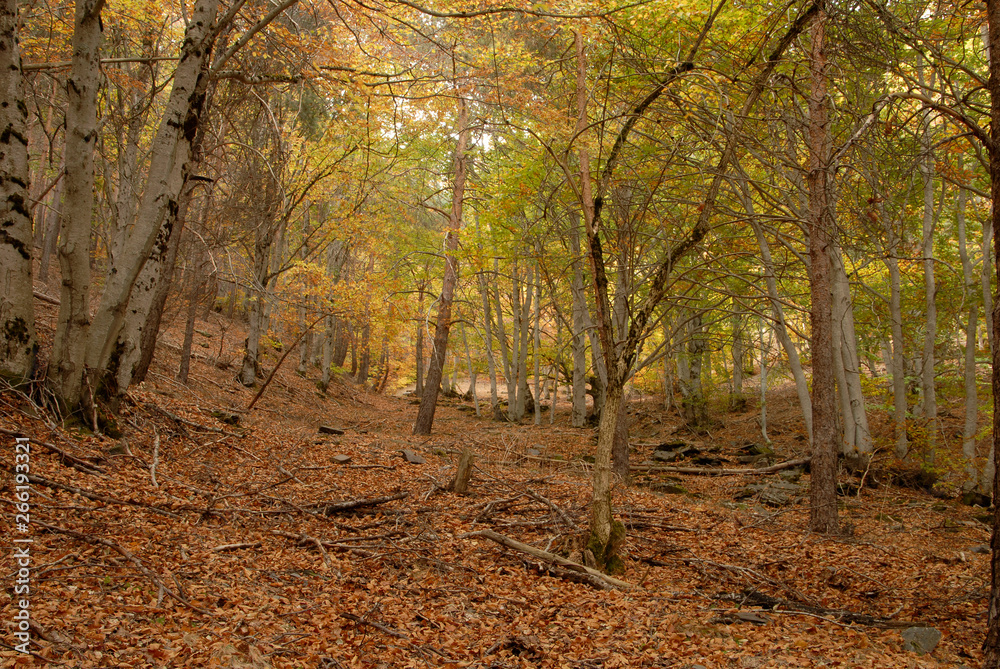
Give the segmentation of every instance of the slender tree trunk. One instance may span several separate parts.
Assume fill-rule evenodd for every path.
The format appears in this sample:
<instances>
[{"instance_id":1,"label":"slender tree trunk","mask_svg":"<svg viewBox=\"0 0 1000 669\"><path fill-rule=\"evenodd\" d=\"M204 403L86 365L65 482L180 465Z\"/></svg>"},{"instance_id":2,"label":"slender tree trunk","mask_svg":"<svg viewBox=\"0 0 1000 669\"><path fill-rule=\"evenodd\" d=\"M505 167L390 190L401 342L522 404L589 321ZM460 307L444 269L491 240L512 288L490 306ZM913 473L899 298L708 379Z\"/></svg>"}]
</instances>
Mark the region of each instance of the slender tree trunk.
<instances>
[{"instance_id":1,"label":"slender tree trunk","mask_svg":"<svg viewBox=\"0 0 1000 669\"><path fill-rule=\"evenodd\" d=\"M939 427L938 423L935 378L936 357L935 348L937 327L936 292L933 241L935 226L935 201L934 194L935 158L932 146L933 140L930 122L930 111L926 111L924 116L921 141L924 154L919 166L922 183L923 199L922 234L922 258L925 295L925 323L921 379L922 403L922 413L927 425L927 451L925 455L928 462L934 462ZM924 82L924 67L922 56L919 56L918 75L922 90L926 96L933 95ZM933 76L930 87L934 85Z\"/></svg>"},{"instance_id":2,"label":"slender tree trunk","mask_svg":"<svg viewBox=\"0 0 1000 669\"><path fill-rule=\"evenodd\" d=\"M508 408L507 414L508 418L516 402L516 383L514 367L515 363L508 344L504 322L502 307L498 285L499 283L498 260L494 259L494 274L497 279L494 283L494 296L497 326L497 334L500 345L501 357L506 384Z\"/></svg>"},{"instance_id":3,"label":"slender tree trunk","mask_svg":"<svg viewBox=\"0 0 1000 669\"><path fill-rule=\"evenodd\" d=\"M498 403L496 364L493 348L493 327L489 295L485 272L480 272L478 277L483 308L483 329L484 333L488 368L488 373L490 380L490 405L493 415L497 413Z\"/></svg>"},{"instance_id":4,"label":"slender tree trunk","mask_svg":"<svg viewBox=\"0 0 1000 669\"><path fill-rule=\"evenodd\" d=\"M97 138L97 96L100 83L99 51L102 32L100 15L105 0L80 0L76 5L72 46L73 58L67 88L64 192L60 220L58 252L61 270L60 307L49 365L48 378L55 395L72 411L80 405L90 322L90 275L89 254L94 202L94 157Z\"/></svg>"},{"instance_id":5,"label":"slender tree trunk","mask_svg":"<svg viewBox=\"0 0 1000 669\"><path fill-rule=\"evenodd\" d=\"M533 340L534 382L534 425L540 425L542 416L541 411L540 367L541 349L541 272L539 268L536 268L535 275L535 306Z\"/></svg>"},{"instance_id":6,"label":"slender tree trunk","mask_svg":"<svg viewBox=\"0 0 1000 669\"><path fill-rule=\"evenodd\" d=\"M479 406L477 390L477 373L473 365L472 359L465 326L463 322L461 329L464 349L465 349L467 365L469 373L469 387L467 393L471 398L474 404L475 411L477 416L481 416Z\"/></svg>"},{"instance_id":7,"label":"slender tree trunk","mask_svg":"<svg viewBox=\"0 0 1000 669\"><path fill-rule=\"evenodd\" d=\"M810 67L812 86L809 101L809 171L808 175L809 205L808 215L811 269L810 274L813 381L812 407L814 436L811 461L810 508L810 530L833 535L839 533L836 493L836 461L837 445L833 350L831 277L828 181L829 138L827 86L828 67L825 50L825 29L826 21L825 0L820 0L820 14L811 26Z\"/></svg>"},{"instance_id":8,"label":"slender tree trunk","mask_svg":"<svg viewBox=\"0 0 1000 669\"><path fill-rule=\"evenodd\" d=\"M845 382L846 406L849 412L844 414L844 423L845 431L850 431L850 435L845 435L844 443L852 446L851 452L845 454L852 458L857 466L865 467L873 451L873 446L860 379L860 359L857 349L857 339L853 314L853 301L850 290L850 285L839 246L834 244L832 248L833 289L835 338L838 340L841 360L843 364Z\"/></svg>"},{"instance_id":9,"label":"slender tree trunk","mask_svg":"<svg viewBox=\"0 0 1000 669\"><path fill-rule=\"evenodd\" d=\"M422 282L418 288L418 303L417 326L415 346L415 356L416 376L415 397L422 397L424 390L424 311L423 307L424 299L424 285Z\"/></svg>"},{"instance_id":10,"label":"slender tree trunk","mask_svg":"<svg viewBox=\"0 0 1000 669\"><path fill-rule=\"evenodd\" d=\"M38 346L34 326L32 270L32 230L28 199L29 177L27 127L27 109L22 83L21 57L18 42L18 8L16 0L4 0L0 9L0 97L4 102L0 109L0 220L0 339L0 375L20 383L33 375Z\"/></svg>"},{"instance_id":11,"label":"slender tree trunk","mask_svg":"<svg viewBox=\"0 0 1000 669\"><path fill-rule=\"evenodd\" d=\"M587 370L586 359L587 328L589 319L588 310L585 294L579 232L580 226L579 216L574 212L570 215L569 240L573 259L571 287L572 299L572 356L573 362L571 423L573 427L583 427L586 423Z\"/></svg>"},{"instance_id":12,"label":"slender tree trunk","mask_svg":"<svg viewBox=\"0 0 1000 669\"><path fill-rule=\"evenodd\" d=\"M435 412L451 324L451 310L458 279L458 237L461 226L464 195L467 171L466 152L469 136L467 109L465 99L459 98L458 138L454 163L454 182L452 204L446 241L445 273L440 297L432 355L427 377L427 386L418 411L413 433L419 435L430 435Z\"/></svg>"},{"instance_id":13,"label":"slender tree trunk","mask_svg":"<svg viewBox=\"0 0 1000 669\"><path fill-rule=\"evenodd\" d=\"M771 444L767 431L767 413L768 363L768 355L770 344L770 338L765 336L767 331L762 320L759 322L760 344L760 417L761 435L765 444Z\"/></svg>"},{"instance_id":14,"label":"slender tree trunk","mask_svg":"<svg viewBox=\"0 0 1000 669\"><path fill-rule=\"evenodd\" d=\"M986 0L986 14L988 30L987 53L989 65L989 78L987 84L991 103L990 144L989 149L991 195L992 203L991 216L994 235L993 264L998 273L997 284L1000 291L1000 195L1000 46L1000 0ZM993 492L993 516L991 540L991 575L986 638L983 645L984 654L983 669L1000 669L1000 502L1000 467L994 467ZM1000 346L994 345L992 349L992 366L991 385L993 398L992 453L996 453L1000 444ZM991 317L994 337L1000 329L1000 295L994 295Z\"/></svg>"},{"instance_id":15,"label":"slender tree trunk","mask_svg":"<svg viewBox=\"0 0 1000 669\"><path fill-rule=\"evenodd\" d=\"M43 238L38 277L47 286L49 282L49 271L51 256L57 252L60 214L63 206L64 179L59 181L52 194L52 204L47 213L45 220L45 233Z\"/></svg>"},{"instance_id":16,"label":"slender tree trunk","mask_svg":"<svg viewBox=\"0 0 1000 669\"><path fill-rule=\"evenodd\" d=\"M996 348L994 327L991 317L993 310L992 284L991 280L993 269L991 249L993 241L993 227L992 222L988 217L983 224L983 234L981 247L983 262L981 273L981 279L985 322L990 352Z\"/></svg>"},{"instance_id":17,"label":"slender tree trunk","mask_svg":"<svg viewBox=\"0 0 1000 669\"><path fill-rule=\"evenodd\" d=\"M796 389L803 420L810 443L813 439L812 409L808 383L801 364L800 356L790 337L778 288L770 247L759 222L753 214L753 201L750 197L745 181L740 183L744 204L750 216L750 223L753 228L761 254L770 305L775 324L775 333L784 350L795 381Z\"/></svg>"},{"instance_id":18,"label":"slender tree trunk","mask_svg":"<svg viewBox=\"0 0 1000 669\"><path fill-rule=\"evenodd\" d=\"M907 422L906 418L908 407L906 395L905 366L901 297L901 280L898 259L898 248L900 241L898 236L890 231L891 243L884 261L889 271L890 279L890 311L892 338L892 347L891 366L893 389L895 435L895 447L896 455L901 458L905 457L908 451Z\"/></svg>"},{"instance_id":19,"label":"slender tree trunk","mask_svg":"<svg viewBox=\"0 0 1000 669\"><path fill-rule=\"evenodd\" d=\"M735 411L742 411L746 406L746 398L744 394L744 375L746 347L745 342L745 314L737 314L732 317L732 327L733 339L731 349L733 370L732 375L732 388L729 402L730 410Z\"/></svg>"},{"instance_id":20,"label":"slender tree trunk","mask_svg":"<svg viewBox=\"0 0 1000 669\"><path fill-rule=\"evenodd\" d=\"M967 316L965 332L964 376L965 408L962 451L966 462L966 478L962 488L978 491L980 480L976 465L976 438L978 431L978 392L976 358L978 319L978 306L973 296L977 288L967 247L966 222L966 206L967 194L966 189L959 187L956 212L959 253L963 270L963 286L964 300L967 306Z\"/></svg>"}]
</instances>

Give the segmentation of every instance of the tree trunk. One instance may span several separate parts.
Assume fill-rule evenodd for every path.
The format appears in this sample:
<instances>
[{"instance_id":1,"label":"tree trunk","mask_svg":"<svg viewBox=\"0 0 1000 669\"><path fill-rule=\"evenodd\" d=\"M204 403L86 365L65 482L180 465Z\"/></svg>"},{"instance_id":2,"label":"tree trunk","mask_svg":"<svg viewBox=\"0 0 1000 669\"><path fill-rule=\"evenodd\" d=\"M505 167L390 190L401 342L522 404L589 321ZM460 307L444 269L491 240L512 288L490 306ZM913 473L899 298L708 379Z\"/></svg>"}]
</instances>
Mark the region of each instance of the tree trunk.
<instances>
[{"instance_id":1,"label":"tree trunk","mask_svg":"<svg viewBox=\"0 0 1000 669\"><path fill-rule=\"evenodd\" d=\"M173 86L152 146L146 184L133 227L120 247L120 256L109 270L100 302L91 327L86 362L95 380L116 364L111 359L119 352L118 337L128 311L128 305L138 277L152 253L159 259L166 257L166 245L174 226L179 205L178 200L189 170L208 87L207 65L216 35L214 28L219 0L199 0L194 8L191 21L186 29L179 62L173 76ZM139 287L141 292L153 291L156 282L151 281ZM147 310L137 317L144 323L148 314ZM143 304L152 304L152 299L142 298Z\"/></svg>"},{"instance_id":2,"label":"tree trunk","mask_svg":"<svg viewBox=\"0 0 1000 669\"><path fill-rule=\"evenodd\" d=\"M919 167L922 182L923 198L922 237L922 260L925 295L925 323L921 379L922 403L921 411L927 426L927 451L924 456L928 462L934 463L939 428L938 424L935 379L935 348L937 320L933 239L935 228L935 203L934 192L935 160L929 110L924 112L921 142L924 155ZM933 94L929 89L934 87L933 76L929 88L925 85L923 61L922 56L918 56L919 62L917 74L923 91L928 97Z\"/></svg>"},{"instance_id":3,"label":"tree trunk","mask_svg":"<svg viewBox=\"0 0 1000 669\"><path fill-rule=\"evenodd\" d=\"M573 427L583 427L586 423L587 370L586 359L587 329L589 322L589 314L584 289L584 283L579 233L580 223L578 214L574 211L570 216L570 224L568 236L573 260L571 285L572 303L572 357L573 361L572 382L572 406L571 423Z\"/></svg>"},{"instance_id":4,"label":"tree trunk","mask_svg":"<svg viewBox=\"0 0 1000 669\"><path fill-rule=\"evenodd\" d=\"M809 440L813 441L812 409L808 383L801 364L800 356L789 335L781 299L778 292L776 276L769 243L763 233L762 227L754 214L753 201L749 194L746 182L741 180L741 189L744 205L749 215L750 223L753 228L761 254L769 300L774 322L774 331L784 350L794 378L800 407Z\"/></svg>"},{"instance_id":5,"label":"tree trunk","mask_svg":"<svg viewBox=\"0 0 1000 669\"><path fill-rule=\"evenodd\" d=\"M768 360L768 351L770 343L770 338L765 339L765 334L767 330L764 325L763 319L761 319L759 332L760 332L760 415L761 436L765 444L770 444L770 440L767 432L767 402L768 370L767 366Z\"/></svg>"},{"instance_id":6,"label":"tree trunk","mask_svg":"<svg viewBox=\"0 0 1000 669\"><path fill-rule=\"evenodd\" d=\"M868 424L867 415L860 379L860 360L857 350L857 339L853 314L853 301L850 290L850 285L839 246L833 243L831 250L833 277L833 318L835 333L835 354L839 350L840 364L843 368L845 405L844 422L844 454L854 461L855 466L865 466L873 451L872 439Z\"/></svg>"},{"instance_id":7,"label":"tree trunk","mask_svg":"<svg viewBox=\"0 0 1000 669\"><path fill-rule=\"evenodd\" d=\"M0 376L19 382L29 379L33 374L38 346L34 325L32 270L32 232L28 201L27 109L22 84L21 57L18 42L18 8L16 0L4 0L0 13L0 97L4 102L0 109L0 226L0 355Z\"/></svg>"},{"instance_id":8,"label":"tree trunk","mask_svg":"<svg viewBox=\"0 0 1000 669\"><path fill-rule=\"evenodd\" d=\"M90 276L89 253L94 203L94 152L98 136L97 117L97 96L100 84L99 50L102 33L100 14L105 0L81 0L76 3L72 48L73 58L67 88L64 194L60 215L58 252L61 270L60 306L48 371L49 383L59 400L73 412L80 406L84 366L90 322Z\"/></svg>"},{"instance_id":9,"label":"tree trunk","mask_svg":"<svg viewBox=\"0 0 1000 669\"><path fill-rule=\"evenodd\" d=\"M732 317L732 332L733 338L731 348L733 370L732 375L732 384L729 405L731 411L741 411L746 408L746 398L744 394L744 380L745 358L745 314L737 314Z\"/></svg>"},{"instance_id":10,"label":"tree trunk","mask_svg":"<svg viewBox=\"0 0 1000 669\"><path fill-rule=\"evenodd\" d=\"M60 213L63 206L64 179L59 181L52 194L52 205L47 212L44 225L45 229L39 266L38 279L48 286L49 280L49 270L51 257L57 251ZM36 218L36 225L40 223Z\"/></svg>"},{"instance_id":11,"label":"tree trunk","mask_svg":"<svg viewBox=\"0 0 1000 669\"><path fill-rule=\"evenodd\" d=\"M433 421L451 324L451 310L458 279L458 237L461 226L464 195L467 171L466 150L470 133L465 99L459 98L458 139L454 162L454 183L449 225L445 244L446 250L444 278L439 303L433 349L427 377L427 386L419 408L413 431L414 435L430 435Z\"/></svg>"},{"instance_id":12,"label":"tree trunk","mask_svg":"<svg viewBox=\"0 0 1000 669\"><path fill-rule=\"evenodd\" d=\"M992 228L994 235L993 266L998 273L997 284L1000 291L1000 205L1000 111L1000 46L1000 0L986 0L986 15L989 35L987 53L989 65L989 78L987 84L991 104L990 143L989 149L991 198L993 205L991 210ZM984 656L983 669L1000 669L1000 502L1000 467L995 467L993 483L993 516L991 540L991 575L986 638L983 645ZM995 345L992 349L992 367L991 384L993 400L992 453L996 453L1000 444L1000 346ZM994 337L1000 329L1000 295L994 295L991 317Z\"/></svg>"},{"instance_id":13,"label":"tree trunk","mask_svg":"<svg viewBox=\"0 0 1000 669\"><path fill-rule=\"evenodd\" d=\"M891 374L892 372L895 436L895 453L900 458L906 457L908 449L907 427L906 418L908 407L906 392L904 344L902 322L901 293L901 282L898 258L899 236L890 231L891 241L884 260L890 274L890 313L892 337Z\"/></svg>"},{"instance_id":14,"label":"tree trunk","mask_svg":"<svg viewBox=\"0 0 1000 669\"><path fill-rule=\"evenodd\" d=\"M835 390L834 386L831 277L828 167L830 132L828 122L827 75L828 68L825 51L825 25L827 20L824 0L820 0L820 13L811 28L810 69L812 86L809 101L809 171L807 180L809 193L808 223L810 254L810 275L813 382L812 408L814 437L812 451L810 493L810 530L821 533L837 534L839 530L836 494L836 460L837 446Z\"/></svg>"},{"instance_id":15,"label":"tree trunk","mask_svg":"<svg viewBox=\"0 0 1000 669\"><path fill-rule=\"evenodd\" d=\"M424 390L424 338L423 334L424 328L424 311L423 307L424 299L424 285L422 282L418 288L418 299L417 322L415 341L415 365L416 369L415 392L415 397L422 397Z\"/></svg>"},{"instance_id":16,"label":"tree trunk","mask_svg":"<svg viewBox=\"0 0 1000 669\"><path fill-rule=\"evenodd\" d=\"M986 493L987 491L979 490L980 479L976 464L976 438L978 431L978 393L976 357L978 318L978 306L973 296L977 288L967 247L966 222L966 204L967 194L966 189L959 187L956 215L959 251L963 272L963 294L967 310L965 335L964 376L965 406L962 449L965 460L966 479L963 484L963 489Z\"/></svg>"},{"instance_id":17,"label":"tree trunk","mask_svg":"<svg viewBox=\"0 0 1000 669\"><path fill-rule=\"evenodd\" d=\"M541 410L540 366L541 350L541 272L540 268L536 268L535 277L535 305L533 339L534 383L534 425L541 425Z\"/></svg>"},{"instance_id":18,"label":"tree trunk","mask_svg":"<svg viewBox=\"0 0 1000 669\"><path fill-rule=\"evenodd\" d=\"M467 365L469 374L469 385L467 395L473 400L475 411L477 416L481 416L479 406L477 390L477 373L473 365L470 349L468 342L466 330L464 322L461 329L464 349L465 349Z\"/></svg>"},{"instance_id":19,"label":"tree trunk","mask_svg":"<svg viewBox=\"0 0 1000 669\"><path fill-rule=\"evenodd\" d=\"M706 343L703 334L702 325L703 313L698 311L691 315L686 325L688 336L686 344L685 365L687 374L686 391L682 391L682 410L683 416L688 425L696 429L707 424L707 416L706 405L702 383L702 367Z\"/></svg>"},{"instance_id":20,"label":"tree trunk","mask_svg":"<svg viewBox=\"0 0 1000 669\"><path fill-rule=\"evenodd\" d=\"M492 320L489 295L485 273L480 272L478 277L483 308L483 326L490 383L490 404L491 410L495 416L498 406L498 394L495 356L492 347L493 343Z\"/></svg>"}]
</instances>

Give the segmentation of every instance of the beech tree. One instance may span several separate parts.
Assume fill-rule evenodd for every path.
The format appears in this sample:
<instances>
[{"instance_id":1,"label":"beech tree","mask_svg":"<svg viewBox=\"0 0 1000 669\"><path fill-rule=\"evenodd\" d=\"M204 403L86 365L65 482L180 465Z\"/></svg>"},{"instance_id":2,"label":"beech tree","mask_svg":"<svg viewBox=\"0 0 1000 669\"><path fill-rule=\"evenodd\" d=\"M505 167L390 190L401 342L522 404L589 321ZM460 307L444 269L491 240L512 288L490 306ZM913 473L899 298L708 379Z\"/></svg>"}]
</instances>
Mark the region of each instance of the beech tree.
<instances>
[{"instance_id":1,"label":"beech tree","mask_svg":"<svg viewBox=\"0 0 1000 669\"><path fill-rule=\"evenodd\" d=\"M38 345L35 334L32 282L32 234L28 198L27 110L22 82L21 57L18 42L18 6L16 0L4 0L0 10L0 96L5 102L0 108L0 269L0 375L20 382L32 377Z\"/></svg>"}]
</instances>

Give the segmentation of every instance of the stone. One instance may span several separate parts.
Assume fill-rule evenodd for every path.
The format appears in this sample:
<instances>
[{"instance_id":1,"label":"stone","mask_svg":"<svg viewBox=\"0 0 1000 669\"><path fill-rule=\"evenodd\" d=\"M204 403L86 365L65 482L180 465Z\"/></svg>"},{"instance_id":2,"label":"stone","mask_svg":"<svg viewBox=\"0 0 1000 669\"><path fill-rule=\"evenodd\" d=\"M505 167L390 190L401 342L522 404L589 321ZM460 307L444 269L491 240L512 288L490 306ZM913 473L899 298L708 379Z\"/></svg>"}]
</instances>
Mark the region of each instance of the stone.
<instances>
[{"instance_id":1,"label":"stone","mask_svg":"<svg viewBox=\"0 0 1000 669\"><path fill-rule=\"evenodd\" d=\"M755 497L764 505L775 507L790 505L802 493L802 487L794 483L782 480L773 480L767 482L751 484L747 486L736 495L736 499Z\"/></svg>"},{"instance_id":2,"label":"stone","mask_svg":"<svg viewBox=\"0 0 1000 669\"><path fill-rule=\"evenodd\" d=\"M409 449L404 449L400 451L403 457L408 463L415 464L425 464L426 460L422 457L413 451Z\"/></svg>"},{"instance_id":3,"label":"stone","mask_svg":"<svg viewBox=\"0 0 1000 669\"><path fill-rule=\"evenodd\" d=\"M345 430L329 426L321 426L317 429L320 434L335 435L343 435Z\"/></svg>"},{"instance_id":4,"label":"stone","mask_svg":"<svg viewBox=\"0 0 1000 669\"><path fill-rule=\"evenodd\" d=\"M991 548L987 545L978 545L970 548L968 550L973 553L978 554L991 554Z\"/></svg>"},{"instance_id":5,"label":"stone","mask_svg":"<svg viewBox=\"0 0 1000 669\"><path fill-rule=\"evenodd\" d=\"M650 485L650 489L654 491L666 494L681 495L687 495L689 492L684 486L673 483L659 482Z\"/></svg>"},{"instance_id":6,"label":"stone","mask_svg":"<svg viewBox=\"0 0 1000 669\"><path fill-rule=\"evenodd\" d=\"M912 627L904 630L900 633L903 639L903 650L914 652L920 655L924 655L933 651L941 640L942 634L937 628L928 627Z\"/></svg>"},{"instance_id":7,"label":"stone","mask_svg":"<svg viewBox=\"0 0 1000 669\"><path fill-rule=\"evenodd\" d=\"M351 457L346 455L340 454L332 456L331 460L336 464L347 464L351 462Z\"/></svg>"},{"instance_id":8,"label":"stone","mask_svg":"<svg viewBox=\"0 0 1000 669\"><path fill-rule=\"evenodd\" d=\"M541 456L541 452L539 449L535 448L530 448L526 450L526 454L530 456L537 457Z\"/></svg>"},{"instance_id":9,"label":"stone","mask_svg":"<svg viewBox=\"0 0 1000 669\"><path fill-rule=\"evenodd\" d=\"M782 480L793 483L797 483L803 474L803 468L793 468L791 469L783 470L778 472L778 475Z\"/></svg>"}]
</instances>

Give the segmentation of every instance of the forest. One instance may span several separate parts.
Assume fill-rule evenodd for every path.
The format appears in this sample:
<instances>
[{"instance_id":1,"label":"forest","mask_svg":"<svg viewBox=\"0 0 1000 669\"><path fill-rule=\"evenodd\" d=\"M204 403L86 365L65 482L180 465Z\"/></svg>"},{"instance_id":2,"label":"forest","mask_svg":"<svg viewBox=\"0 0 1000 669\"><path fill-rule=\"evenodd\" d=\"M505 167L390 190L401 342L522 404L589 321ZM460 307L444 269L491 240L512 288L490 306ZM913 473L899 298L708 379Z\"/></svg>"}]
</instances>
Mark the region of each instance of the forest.
<instances>
[{"instance_id":1,"label":"forest","mask_svg":"<svg viewBox=\"0 0 1000 669\"><path fill-rule=\"evenodd\" d=\"M578 666L1000 666L1000 524L994 451L1000 380L999 328L1000 68L1000 0L966 4L925 0L564 0L179 0L4 0L0 20L0 407L5 512L12 516L1 657L19 666ZM340 603L327 620L300 624L307 611Z\"/></svg>"}]
</instances>

